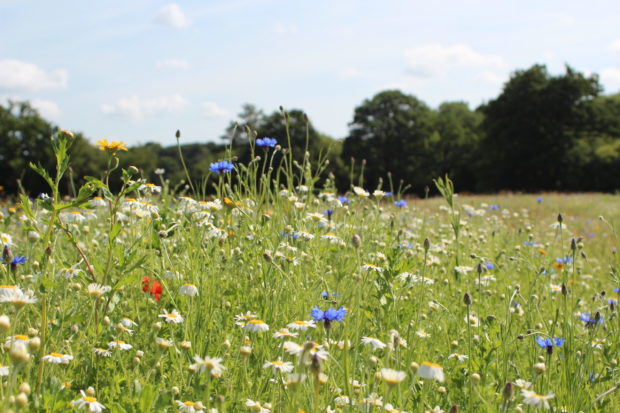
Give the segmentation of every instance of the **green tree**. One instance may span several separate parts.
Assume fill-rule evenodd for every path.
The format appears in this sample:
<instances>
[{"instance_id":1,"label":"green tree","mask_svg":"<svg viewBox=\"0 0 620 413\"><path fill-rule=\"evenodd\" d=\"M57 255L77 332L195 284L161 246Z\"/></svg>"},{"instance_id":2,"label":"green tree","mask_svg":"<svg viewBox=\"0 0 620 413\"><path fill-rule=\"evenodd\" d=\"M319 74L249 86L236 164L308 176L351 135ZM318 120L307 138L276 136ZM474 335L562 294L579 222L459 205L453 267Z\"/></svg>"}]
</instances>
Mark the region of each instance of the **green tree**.
<instances>
[{"instance_id":1,"label":"green tree","mask_svg":"<svg viewBox=\"0 0 620 413\"><path fill-rule=\"evenodd\" d=\"M484 134L479 153L480 167L478 174L480 189L489 190L507 189L533 191L540 190L556 190L564 188L568 178L567 174L571 167L568 154L574 147L577 140L591 128L591 102L601 91L597 77L584 75L567 66L564 75L551 76L544 65L534 65L530 69L514 72L498 97L480 108L485 117L482 126Z\"/></svg>"},{"instance_id":2,"label":"green tree","mask_svg":"<svg viewBox=\"0 0 620 413\"><path fill-rule=\"evenodd\" d=\"M434 160L432 151L440 137L434 132L435 113L421 101L414 97L395 90L382 92L365 101L355 109L353 121L349 124L350 132L343 145L343 157L346 162L351 158L366 161L364 180L371 188L390 173L396 182L401 180L420 189L432 182L432 178L437 176L439 169Z\"/></svg>"}]
</instances>

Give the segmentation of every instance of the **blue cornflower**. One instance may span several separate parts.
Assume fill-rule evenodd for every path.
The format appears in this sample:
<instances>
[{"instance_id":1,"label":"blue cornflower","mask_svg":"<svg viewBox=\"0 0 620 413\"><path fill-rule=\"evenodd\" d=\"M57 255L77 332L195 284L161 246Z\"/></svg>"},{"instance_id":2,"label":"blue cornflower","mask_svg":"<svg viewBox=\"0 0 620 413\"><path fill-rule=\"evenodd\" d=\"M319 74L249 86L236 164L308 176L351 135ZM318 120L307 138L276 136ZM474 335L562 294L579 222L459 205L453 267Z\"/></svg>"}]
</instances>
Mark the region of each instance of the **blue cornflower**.
<instances>
[{"instance_id":1,"label":"blue cornflower","mask_svg":"<svg viewBox=\"0 0 620 413\"><path fill-rule=\"evenodd\" d=\"M407 206L406 201L401 199L402 200L398 200L394 202L394 205L398 207L402 207L400 208Z\"/></svg>"},{"instance_id":2,"label":"blue cornflower","mask_svg":"<svg viewBox=\"0 0 620 413\"><path fill-rule=\"evenodd\" d=\"M618 300L614 299L610 299L608 300L607 301L608 305L617 306L618 302Z\"/></svg>"},{"instance_id":3,"label":"blue cornflower","mask_svg":"<svg viewBox=\"0 0 620 413\"><path fill-rule=\"evenodd\" d=\"M327 291L323 291L322 290L321 295L323 299L328 299L329 297L329 293ZM332 292L332 296L335 297L338 295L336 292Z\"/></svg>"},{"instance_id":4,"label":"blue cornflower","mask_svg":"<svg viewBox=\"0 0 620 413\"><path fill-rule=\"evenodd\" d=\"M487 270L490 270L495 268L494 264L490 263L487 263L484 265Z\"/></svg>"},{"instance_id":5,"label":"blue cornflower","mask_svg":"<svg viewBox=\"0 0 620 413\"><path fill-rule=\"evenodd\" d=\"M531 246L531 247L535 246L535 242L533 241L524 241L523 245L526 246Z\"/></svg>"},{"instance_id":6,"label":"blue cornflower","mask_svg":"<svg viewBox=\"0 0 620 413\"><path fill-rule=\"evenodd\" d=\"M536 341L539 346L540 347L547 350L547 352L551 355L553 346L559 347L563 347L562 346L565 341L565 339L559 338L544 338L540 336L538 336L537 338L536 336Z\"/></svg>"},{"instance_id":7,"label":"blue cornflower","mask_svg":"<svg viewBox=\"0 0 620 413\"><path fill-rule=\"evenodd\" d=\"M14 266L18 264L25 264L27 260L27 257L23 256L17 256L13 258L10 264Z\"/></svg>"},{"instance_id":8,"label":"blue cornflower","mask_svg":"<svg viewBox=\"0 0 620 413\"><path fill-rule=\"evenodd\" d=\"M389 191L384 193L384 197L392 197L393 195L393 193Z\"/></svg>"},{"instance_id":9,"label":"blue cornflower","mask_svg":"<svg viewBox=\"0 0 620 413\"><path fill-rule=\"evenodd\" d=\"M491 204L489 207L490 210L499 210L500 208L500 206L496 204Z\"/></svg>"},{"instance_id":10,"label":"blue cornflower","mask_svg":"<svg viewBox=\"0 0 620 413\"><path fill-rule=\"evenodd\" d=\"M557 258L555 259L556 263L561 264L563 264L572 263L573 261L572 257L560 257L562 258Z\"/></svg>"},{"instance_id":11,"label":"blue cornflower","mask_svg":"<svg viewBox=\"0 0 620 413\"><path fill-rule=\"evenodd\" d=\"M332 209L328 209L324 211L325 215L329 218L327 219L331 219L332 216L334 211Z\"/></svg>"},{"instance_id":12,"label":"blue cornflower","mask_svg":"<svg viewBox=\"0 0 620 413\"><path fill-rule=\"evenodd\" d=\"M347 310L342 306L338 309L330 308L325 311L321 310L317 305L311 310L310 314L316 322L323 321L326 328L330 327L332 322L335 321L342 322L347 312Z\"/></svg>"},{"instance_id":13,"label":"blue cornflower","mask_svg":"<svg viewBox=\"0 0 620 413\"><path fill-rule=\"evenodd\" d=\"M231 172L234 167L232 163L228 161L219 161L210 164L209 170L218 174L221 174Z\"/></svg>"},{"instance_id":14,"label":"blue cornflower","mask_svg":"<svg viewBox=\"0 0 620 413\"><path fill-rule=\"evenodd\" d=\"M272 148L276 146L277 144L277 140L273 138L267 137L262 137L264 138L257 139L256 142L256 146L261 147L266 147L264 148L272 147Z\"/></svg>"},{"instance_id":15,"label":"blue cornflower","mask_svg":"<svg viewBox=\"0 0 620 413\"><path fill-rule=\"evenodd\" d=\"M614 288L613 287L613 291L617 293L620 293L620 288L618 287Z\"/></svg>"},{"instance_id":16,"label":"blue cornflower","mask_svg":"<svg viewBox=\"0 0 620 413\"><path fill-rule=\"evenodd\" d=\"M603 323L604 319L604 318L601 314L597 312L594 317L590 317L590 313L582 313L579 315L579 319L585 323L585 326L593 326L598 323Z\"/></svg>"},{"instance_id":17,"label":"blue cornflower","mask_svg":"<svg viewBox=\"0 0 620 413\"><path fill-rule=\"evenodd\" d=\"M340 203L344 205L346 205L350 204L350 200L347 197L343 196L338 196L337 198Z\"/></svg>"},{"instance_id":18,"label":"blue cornflower","mask_svg":"<svg viewBox=\"0 0 620 413\"><path fill-rule=\"evenodd\" d=\"M543 198L541 197L537 197L537 200L536 198L537 203L541 203L543 202Z\"/></svg>"}]
</instances>

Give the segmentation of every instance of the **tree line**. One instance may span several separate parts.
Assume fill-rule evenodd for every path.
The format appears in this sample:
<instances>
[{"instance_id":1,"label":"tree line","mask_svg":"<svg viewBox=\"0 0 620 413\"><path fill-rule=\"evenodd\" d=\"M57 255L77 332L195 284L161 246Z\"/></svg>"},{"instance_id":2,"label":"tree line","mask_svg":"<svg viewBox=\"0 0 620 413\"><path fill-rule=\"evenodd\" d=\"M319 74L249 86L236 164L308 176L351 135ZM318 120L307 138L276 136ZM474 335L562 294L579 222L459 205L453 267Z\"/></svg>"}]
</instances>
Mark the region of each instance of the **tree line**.
<instances>
[{"instance_id":1,"label":"tree line","mask_svg":"<svg viewBox=\"0 0 620 413\"><path fill-rule=\"evenodd\" d=\"M585 75L567 66L564 73L552 76L543 65L535 65L527 69L515 71L504 85L499 96L472 110L464 102L447 102L434 109L416 97L397 90L382 91L355 108L348 135L343 139L336 139L319 132L301 109L266 113L250 104L244 105L237 121L231 122L217 142L180 144L192 181L200 182L207 173L211 162L232 157L238 162L248 163L251 159L250 143L261 137L274 137L283 148L292 147L295 159L301 163L307 151L312 162L327 161L325 174L332 177L339 190L345 191L353 184L362 183L372 190L381 182L396 189L402 183L407 184L410 192L422 194L435 177L449 174L460 192L528 191L616 191L619 187L617 177L620 170L620 94L605 95L596 75ZM5 195L15 193L23 186L31 195L45 191L45 185L28 167L29 161L51 168L52 156L48 140L57 127L44 119L26 102L10 102L0 108L0 185ZM179 159L177 145L146 144L132 147L121 155L121 166L137 165L145 176L156 182L163 169L172 187L182 186L186 176ZM105 167L105 155L78 132L72 150L72 167L64 191L70 193L84 175L99 176Z\"/></svg>"}]
</instances>

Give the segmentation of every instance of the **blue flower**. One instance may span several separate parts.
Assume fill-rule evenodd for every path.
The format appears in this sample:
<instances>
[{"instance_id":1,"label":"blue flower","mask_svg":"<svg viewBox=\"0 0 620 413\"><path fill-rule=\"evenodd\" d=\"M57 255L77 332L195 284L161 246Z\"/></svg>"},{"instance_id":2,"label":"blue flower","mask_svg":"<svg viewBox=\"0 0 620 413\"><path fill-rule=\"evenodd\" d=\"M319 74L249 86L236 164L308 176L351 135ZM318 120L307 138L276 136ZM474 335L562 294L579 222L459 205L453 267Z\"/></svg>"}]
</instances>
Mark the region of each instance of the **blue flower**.
<instances>
[{"instance_id":1,"label":"blue flower","mask_svg":"<svg viewBox=\"0 0 620 413\"><path fill-rule=\"evenodd\" d=\"M590 313L581 313L579 317L579 319L585 323L585 326L593 326L598 323L603 323L604 319L604 317L598 313L593 317L590 316ZM597 320L598 317L598 322Z\"/></svg>"},{"instance_id":2,"label":"blue flower","mask_svg":"<svg viewBox=\"0 0 620 413\"><path fill-rule=\"evenodd\" d=\"M268 148L269 147L274 148L277 144L277 140L273 138L267 137L262 137L264 138L257 139L256 142L256 146Z\"/></svg>"},{"instance_id":3,"label":"blue flower","mask_svg":"<svg viewBox=\"0 0 620 413\"><path fill-rule=\"evenodd\" d=\"M317 305L311 310L310 314L316 322L321 321L325 322L325 327L330 327L331 322L335 321L342 322L347 312L347 310L342 306L338 309L330 308L325 311L321 310Z\"/></svg>"},{"instance_id":4,"label":"blue flower","mask_svg":"<svg viewBox=\"0 0 620 413\"><path fill-rule=\"evenodd\" d=\"M491 204L489 207L490 210L499 210L500 208L500 206L496 204Z\"/></svg>"},{"instance_id":5,"label":"blue flower","mask_svg":"<svg viewBox=\"0 0 620 413\"><path fill-rule=\"evenodd\" d=\"M25 264L27 260L27 257L23 256L17 256L13 258L10 264L13 265L21 264Z\"/></svg>"},{"instance_id":6,"label":"blue flower","mask_svg":"<svg viewBox=\"0 0 620 413\"><path fill-rule=\"evenodd\" d=\"M347 197L343 196L338 196L337 198L340 203L344 205L346 205L350 204L350 200Z\"/></svg>"},{"instance_id":7,"label":"blue flower","mask_svg":"<svg viewBox=\"0 0 620 413\"><path fill-rule=\"evenodd\" d=\"M209 170L218 174L221 174L231 172L234 167L232 163L228 161L219 161L210 164Z\"/></svg>"},{"instance_id":8,"label":"blue flower","mask_svg":"<svg viewBox=\"0 0 620 413\"><path fill-rule=\"evenodd\" d=\"M536 341L540 348L546 349L546 350L549 355L551 355L553 351L554 346L558 347L562 347L562 346L565 341L565 339L559 338L545 338L538 336L537 338L536 336Z\"/></svg>"},{"instance_id":9,"label":"blue flower","mask_svg":"<svg viewBox=\"0 0 620 413\"><path fill-rule=\"evenodd\" d=\"M485 266L486 269L490 270L495 268L494 264L490 263L486 263Z\"/></svg>"},{"instance_id":10,"label":"blue flower","mask_svg":"<svg viewBox=\"0 0 620 413\"><path fill-rule=\"evenodd\" d=\"M537 197L537 200L536 198L537 203L541 203L543 202L543 198L541 197Z\"/></svg>"},{"instance_id":11,"label":"blue flower","mask_svg":"<svg viewBox=\"0 0 620 413\"><path fill-rule=\"evenodd\" d=\"M620 288L617 287L613 289L614 292L619 293L620 293Z\"/></svg>"},{"instance_id":12,"label":"blue flower","mask_svg":"<svg viewBox=\"0 0 620 413\"><path fill-rule=\"evenodd\" d=\"M606 302L610 305L617 306L618 302L619 301L614 299L610 299Z\"/></svg>"},{"instance_id":13,"label":"blue flower","mask_svg":"<svg viewBox=\"0 0 620 413\"><path fill-rule=\"evenodd\" d=\"M327 219L331 219L331 215L332 216L334 211L332 209L328 209L324 211L325 215L329 218Z\"/></svg>"},{"instance_id":14,"label":"blue flower","mask_svg":"<svg viewBox=\"0 0 620 413\"><path fill-rule=\"evenodd\" d=\"M394 205L398 207L402 207L400 208L407 206L406 201L401 199L402 200L398 200L394 202Z\"/></svg>"},{"instance_id":15,"label":"blue flower","mask_svg":"<svg viewBox=\"0 0 620 413\"><path fill-rule=\"evenodd\" d=\"M526 246L531 246L531 247L535 246L535 242L531 241L524 241L523 245Z\"/></svg>"},{"instance_id":16,"label":"blue flower","mask_svg":"<svg viewBox=\"0 0 620 413\"><path fill-rule=\"evenodd\" d=\"M384 193L384 197L392 197L393 195L393 193L389 191Z\"/></svg>"},{"instance_id":17,"label":"blue flower","mask_svg":"<svg viewBox=\"0 0 620 413\"><path fill-rule=\"evenodd\" d=\"M555 259L556 263L561 264L563 264L572 263L573 261L572 257L564 257L562 258L557 258Z\"/></svg>"}]
</instances>

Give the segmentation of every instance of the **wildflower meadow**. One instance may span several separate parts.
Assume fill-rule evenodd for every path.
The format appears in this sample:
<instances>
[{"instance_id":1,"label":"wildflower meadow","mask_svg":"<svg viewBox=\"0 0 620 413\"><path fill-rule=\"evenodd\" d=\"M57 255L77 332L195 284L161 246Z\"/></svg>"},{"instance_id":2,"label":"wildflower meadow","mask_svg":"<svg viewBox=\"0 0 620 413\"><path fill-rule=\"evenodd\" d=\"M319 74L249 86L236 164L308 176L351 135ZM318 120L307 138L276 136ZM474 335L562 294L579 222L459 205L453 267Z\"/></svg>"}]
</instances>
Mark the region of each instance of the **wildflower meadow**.
<instances>
[{"instance_id":1,"label":"wildflower meadow","mask_svg":"<svg viewBox=\"0 0 620 413\"><path fill-rule=\"evenodd\" d=\"M0 297L0 404L5 412L296 412L571 412L620 412L619 333L620 262L617 255L618 197L613 195L538 195L458 196L449 177L439 177L428 185L442 196L425 199L406 198L403 187L387 181L373 188L353 176L349 192L339 193L329 175L324 175L325 159L311 164L308 154L298 163L280 139L264 137L250 141L251 161L244 165L232 156L213 163L202 182L187 180L184 187L171 188L162 169L159 182L147 182L136 167L118 168L126 146L121 142L98 141L98 147L107 155L107 167L97 176L87 177L72 197L65 196L73 133L61 130L50 138L57 168L51 171L31 164L50 189L37 197L24 188L19 198L0 205L2 255ZM120 181L119 190L111 190L111 180Z\"/></svg>"}]
</instances>

